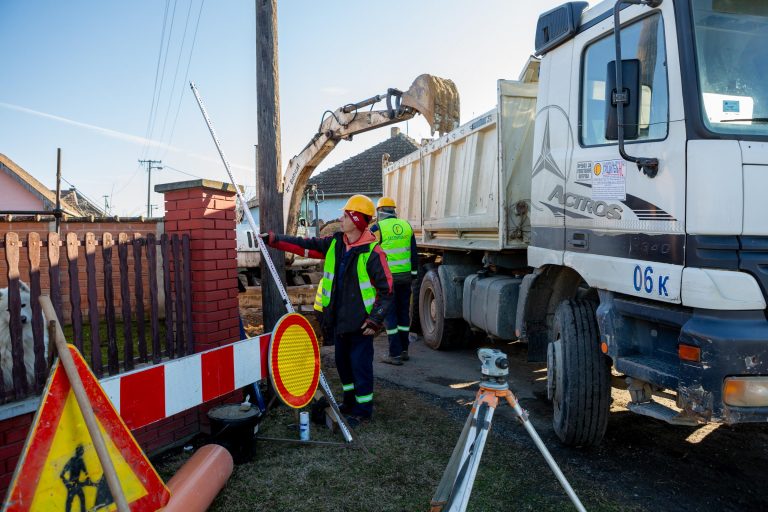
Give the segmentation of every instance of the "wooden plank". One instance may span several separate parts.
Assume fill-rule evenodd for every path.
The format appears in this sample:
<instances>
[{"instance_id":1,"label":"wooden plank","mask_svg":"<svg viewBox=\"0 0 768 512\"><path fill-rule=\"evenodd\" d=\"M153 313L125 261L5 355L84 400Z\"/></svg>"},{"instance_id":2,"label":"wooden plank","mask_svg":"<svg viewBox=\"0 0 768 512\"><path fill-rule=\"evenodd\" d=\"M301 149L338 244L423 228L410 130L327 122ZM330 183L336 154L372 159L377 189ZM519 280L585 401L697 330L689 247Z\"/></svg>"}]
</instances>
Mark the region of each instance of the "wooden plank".
<instances>
[{"instance_id":1,"label":"wooden plank","mask_svg":"<svg viewBox=\"0 0 768 512\"><path fill-rule=\"evenodd\" d=\"M144 304L144 294L142 276L142 246L144 241L139 233L134 233L133 245L134 267L134 275L135 279L134 286L134 290L136 301L136 319L137 335L139 358L140 362L147 363L147 350L145 333Z\"/></svg>"},{"instance_id":2,"label":"wooden plank","mask_svg":"<svg viewBox=\"0 0 768 512\"><path fill-rule=\"evenodd\" d=\"M107 327L107 363L109 375L113 375L119 373L119 359L117 342L116 323L114 296L114 286L112 278L112 249L114 246L114 239L110 233L104 233L102 237L102 254L104 281L105 312Z\"/></svg>"},{"instance_id":3,"label":"wooden plank","mask_svg":"<svg viewBox=\"0 0 768 512\"><path fill-rule=\"evenodd\" d=\"M54 232L49 232L47 241L49 268L50 290L51 297L54 309L57 315L56 320L63 325L63 312L59 262L60 258L60 250L61 242L59 234ZM53 350L49 351L49 360L52 360Z\"/></svg>"},{"instance_id":4,"label":"wooden plank","mask_svg":"<svg viewBox=\"0 0 768 512\"><path fill-rule=\"evenodd\" d=\"M82 320L78 262L78 253L79 241L76 233L69 232L66 237L68 266L68 270L70 290L70 303L72 307L71 318L73 329L74 344L82 354L83 350L82 329Z\"/></svg>"},{"instance_id":5,"label":"wooden plank","mask_svg":"<svg viewBox=\"0 0 768 512\"><path fill-rule=\"evenodd\" d=\"M28 257L30 268L30 298L32 314L31 322L33 335L33 352L35 357L34 370L35 377L34 382L34 388L36 392L40 392L44 385L47 372L46 349L44 338L44 323L42 309L39 300L41 293L40 270L40 253L41 241L39 233L28 233L27 241L28 253Z\"/></svg>"},{"instance_id":6,"label":"wooden plank","mask_svg":"<svg viewBox=\"0 0 768 512\"><path fill-rule=\"evenodd\" d=\"M124 369L127 371L134 368L134 356L131 323L131 298L128 271L128 249L129 239L127 233L119 233L118 242L118 254L120 274L120 281L124 338Z\"/></svg>"},{"instance_id":7,"label":"wooden plank","mask_svg":"<svg viewBox=\"0 0 768 512\"><path fill-rule=\"evenodd\" d=\"M12 374L13 394L16 399L20 399L27 394L28 390L26 374L23 357L22 322L21 307L19 261L19 252L21 244L17 233L10 232L5 234L5 246L6 260L8 267L8 294L9 326L11 341Z\"/></svg>"},{"instance_id":8,"label":"wooden plank","mask_svg":"<svg viewBox=\"0 0 768 512\"><path fill-rule=\"evenodd\" d=\"M191 267L190 263L191 259L190 242L189 235L185 234L182 237L183 271L183 284L184 306L187 345L186 350L187 354L194 354L194 345L192 323L192 310L191 287Z\"/></svg>"},{"instance_id":9,"label":"wooden plank","mask_svg":"<svg viewBox=\"0 0 768 512\"><path fill-rule=\"evenodd\" d=\"M185 355L183 312L182 278L181 257L181 245L179 236L175 233L172 237L173 266L175 295L176 327L175 340L176 352L179 357Z\"/></svg>"},{"instance_id":10,"label":"wooden plank","mask_svg":"<svg viewBox=\"0 0 768 512\"><path fill-rule=\"evenodd\" d=\"M86 267L88 310L91 338L91 368L95 375L100 378L103 374L101 347L99 328L98 299L96 281L96 267L95 263L96 247L97 241L94 233L88 232L85 238L85 249Z\"/></svg>"},{"instance_id":11,"label":"wooden plank","mask_svg":"<svg viewBox=\"0 0 768 512\"><path fill-rule=\"evenodd\" d=\"M165 301L166 356L170 358L174 358L173 329L173 307L174 301L171 292L170 254L169 245L169 236L164 232L161 236L161 251L163 262L163 270Z\"/></svg>"},{"instance_id":12,"label":"wooden plank","mask_svg":"<svg viewBox=\"0 0 768 512\"><path fill-rule=\"evenodd\" d=\"M150 305L152 345L152 359L155 364L159 363L162 356L160 343L159 320L158 310L159 306L158 301L157 265L156 236L152 233L147 233L146 238L147 258L149 281Z\"/></svg>"}]
</instances>

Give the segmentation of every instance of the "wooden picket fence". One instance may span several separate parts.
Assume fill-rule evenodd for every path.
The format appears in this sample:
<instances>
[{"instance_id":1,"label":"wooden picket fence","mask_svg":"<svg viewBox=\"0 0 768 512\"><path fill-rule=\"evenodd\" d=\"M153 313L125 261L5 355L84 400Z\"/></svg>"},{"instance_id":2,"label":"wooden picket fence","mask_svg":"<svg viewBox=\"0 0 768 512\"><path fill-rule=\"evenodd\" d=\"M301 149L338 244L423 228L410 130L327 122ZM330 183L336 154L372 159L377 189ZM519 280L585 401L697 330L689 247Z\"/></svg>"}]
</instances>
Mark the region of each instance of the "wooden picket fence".
<instances>
[{"instance_id":1,"label":"wooden picket fence","mask_svg":"<svg viewBox=\"0 0 768 512\"><path fill-rule=\"evenodd\" d=\"M0 377L0 403L20 399L41 391L45 383L51 358L44 358L44 321L38 299L42 293L49 294L61 324L71 325L71 342L84 354L90 354L88 361L95 376L111 375L134 369L137 364L156 364L167 358L174 358L193 353L191 310L190 240L188 235L167 235L119 233L116 241L110 232L97 237L94 233L86 233L81 239L76 232L67 233L64 239L51 231L43 241L39 233L29 233L23 241L17 233L8 232L0 242L0 251L7 266L7 289L8 317L0 316L0 344L10 339L10 350L0 350L0 358L11 356L12 362L12 390ZM24 343L29 344L30 329L34 354L34 378L28 383L24 362ZM22 306L22 280L28 283L32 318L28 327ZM118 343L118 321L122 318L122 351ZM65 299L69 302L70 318L64 318ZM103 340L98 328L106 325L106 336ZM41 285L47 268L47 290ZM0 361L5 372L10 366L8 361ZM164 336L161 331L160 316L164 316ZM88 345L84 346L84 334L88 334ZM106 345L106 358L101 352Z\"/></svg>"}]
</instances>

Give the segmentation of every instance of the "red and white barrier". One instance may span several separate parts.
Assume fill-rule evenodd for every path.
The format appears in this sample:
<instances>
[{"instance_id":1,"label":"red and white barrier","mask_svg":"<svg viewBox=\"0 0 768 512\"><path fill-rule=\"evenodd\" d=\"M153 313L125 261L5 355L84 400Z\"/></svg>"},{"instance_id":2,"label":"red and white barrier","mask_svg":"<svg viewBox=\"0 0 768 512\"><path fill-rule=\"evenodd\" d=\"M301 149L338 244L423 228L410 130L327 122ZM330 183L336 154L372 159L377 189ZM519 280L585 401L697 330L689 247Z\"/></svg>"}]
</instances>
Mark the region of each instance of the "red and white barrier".
<instances>
[{"instance_id":1,"label":"red and white barrier","mask_svg":"<svg viewBox=\"0 0 768 512\"><path fill-rule=\"evenodd\" d=\"M186 410L260 380L268 375L267 362L267 352L271 335L270 333L163 363L102 379L100 383L115 408L130 429L136 429Z\"/></svg>"}]
</instances>

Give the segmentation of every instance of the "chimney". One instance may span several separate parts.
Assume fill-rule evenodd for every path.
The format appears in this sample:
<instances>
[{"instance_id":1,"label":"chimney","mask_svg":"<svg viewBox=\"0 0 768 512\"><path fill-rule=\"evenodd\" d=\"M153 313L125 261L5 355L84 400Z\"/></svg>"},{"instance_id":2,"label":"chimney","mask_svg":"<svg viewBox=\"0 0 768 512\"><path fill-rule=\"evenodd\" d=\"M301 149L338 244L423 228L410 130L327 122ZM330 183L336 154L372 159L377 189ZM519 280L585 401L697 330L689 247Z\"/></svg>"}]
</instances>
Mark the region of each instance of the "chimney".
<instances>
[{"instance_id":1,"label":"chimney","mask_svg":"<svg viewBox=\"0 0 768 512\"><path fill-rule=\"evenodd\" d=\"M400 133L400 128L396 127L392 127L391 130L391 138L393 138L397 137Z\"/></svg>"}]
</instances>

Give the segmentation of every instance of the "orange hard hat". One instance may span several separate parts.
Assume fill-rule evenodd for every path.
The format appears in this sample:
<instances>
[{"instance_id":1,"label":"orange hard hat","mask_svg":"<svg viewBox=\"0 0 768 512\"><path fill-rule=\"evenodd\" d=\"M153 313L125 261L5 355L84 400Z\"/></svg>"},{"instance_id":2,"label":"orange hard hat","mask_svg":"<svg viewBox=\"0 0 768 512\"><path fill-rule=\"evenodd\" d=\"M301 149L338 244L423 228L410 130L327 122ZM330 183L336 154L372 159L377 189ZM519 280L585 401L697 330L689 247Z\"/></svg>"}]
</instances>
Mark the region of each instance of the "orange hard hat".
<instances>
[{"instance_id":1,"label":"orange hard hat","mask_svg":"<svg viewBox=\"0 0 768 512\"><path fill-rule=\"evenodd\" d=\"M350 197L345 205L344 204L343 210L347 210L359 212L370 217L373 217L375 212L374 205L370 198L361 194L357 194Z\"/></svg>"},{"instance_id":2,"label":"orange hard hat","mask_svg":"<svg viewBox=\"0 0 768 512\"><path fill-rule=\"evenodd\" d=\"M385 196L378 200L377 207L377 208L388 207L396 208L396 204L394 200L391 197Z\"/></svg>"}]
</instances>

